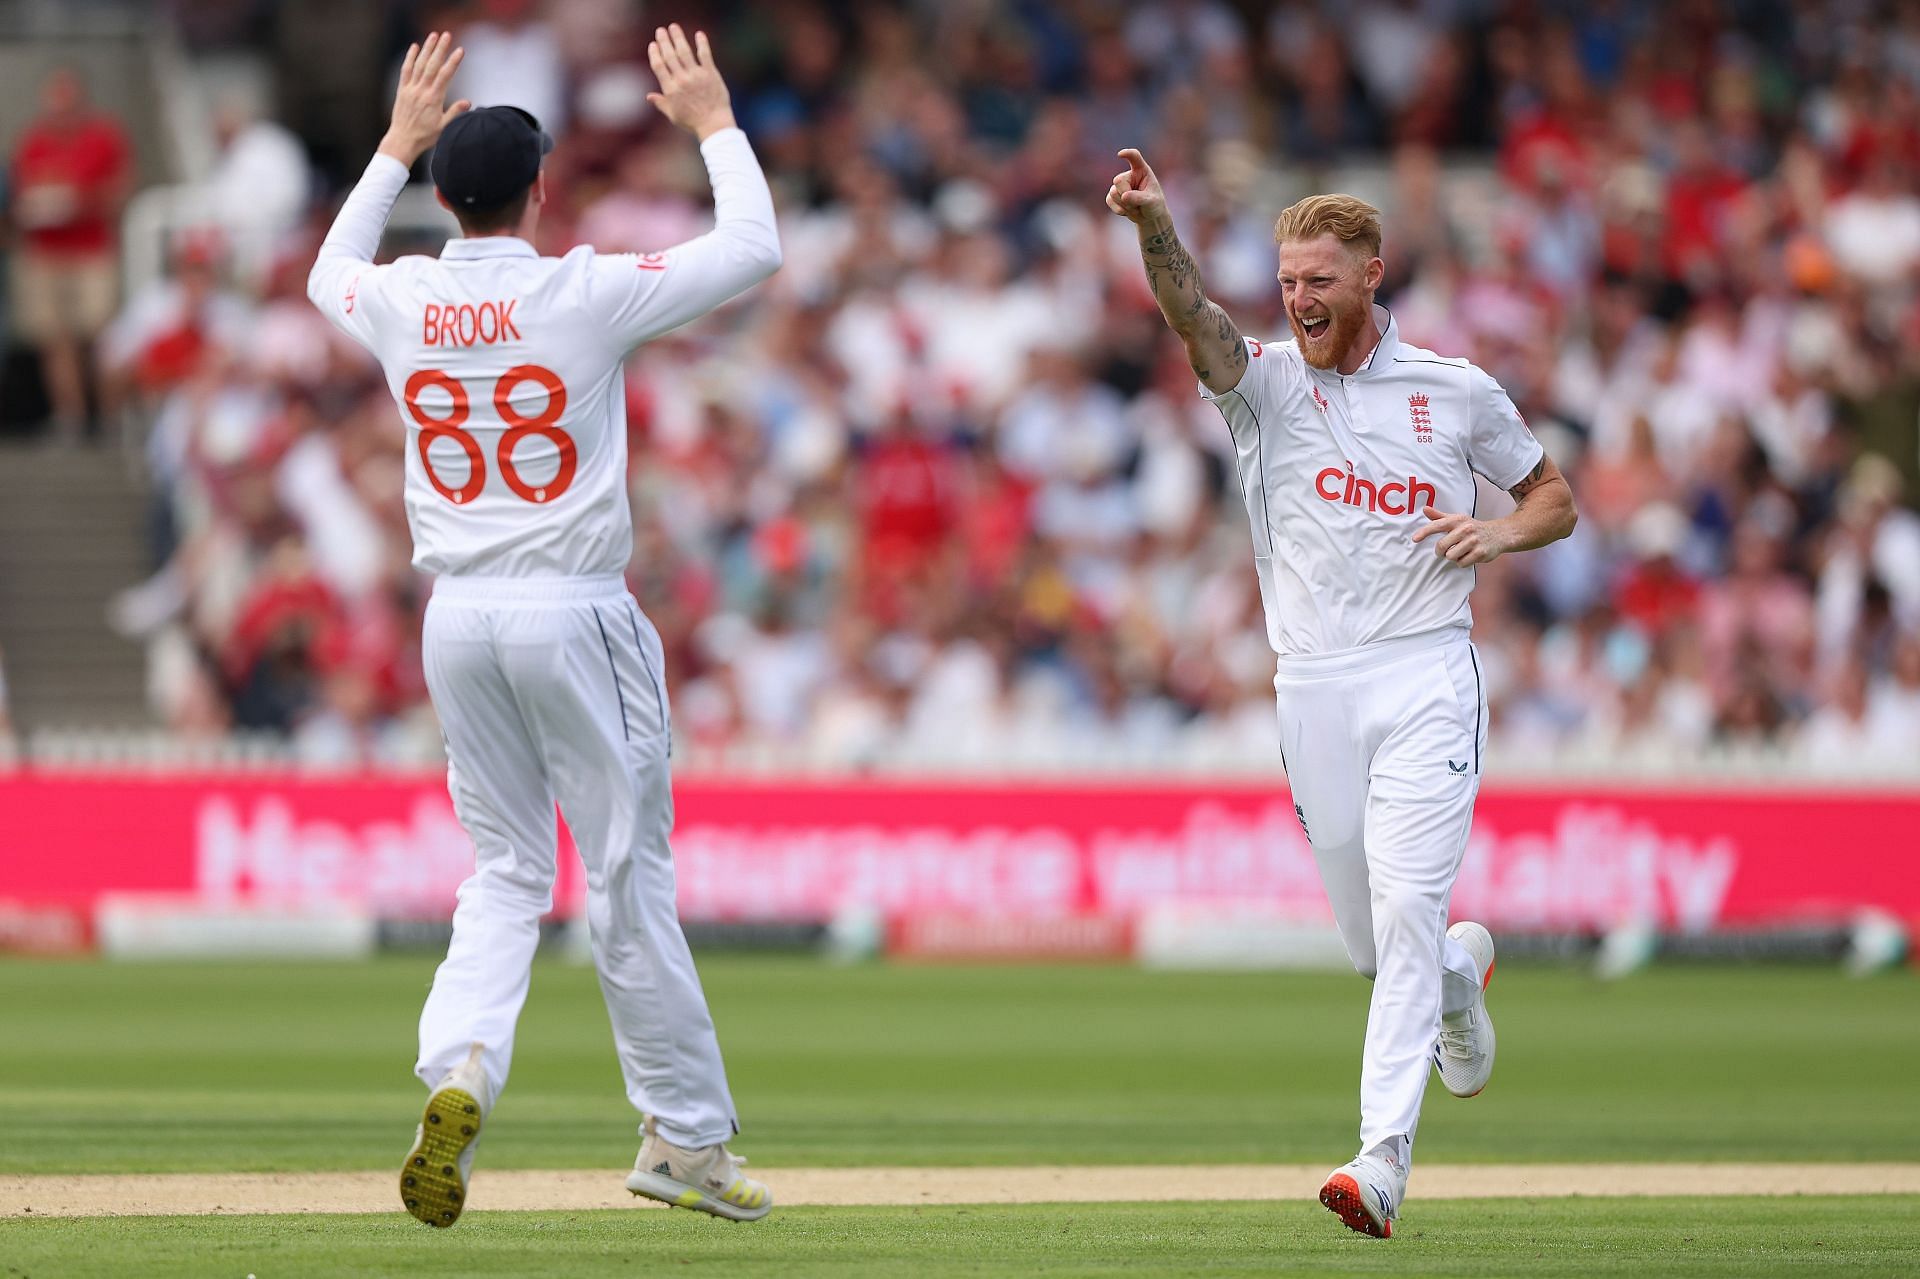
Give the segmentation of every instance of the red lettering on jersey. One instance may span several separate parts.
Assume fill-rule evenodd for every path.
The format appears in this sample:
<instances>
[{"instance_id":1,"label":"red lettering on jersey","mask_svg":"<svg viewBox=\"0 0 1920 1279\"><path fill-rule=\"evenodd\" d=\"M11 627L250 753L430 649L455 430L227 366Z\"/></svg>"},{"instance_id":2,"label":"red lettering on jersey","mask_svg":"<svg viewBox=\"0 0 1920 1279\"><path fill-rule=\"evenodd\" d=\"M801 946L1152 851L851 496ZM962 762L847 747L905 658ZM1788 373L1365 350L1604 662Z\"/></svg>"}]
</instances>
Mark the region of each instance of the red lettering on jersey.
<instances>
[{"instance_id":1,"label":"red lettering on jersey","mask_svg":"<svg viewBox=\"0 0 1920 1279\"><path fill-rule=\"evenodd\" d=\"M1263 343L1256 339L1250 338L1245 339L1247 345L1250 349L1250 353L1253 357L1258 358L1262 355L1263 349Z\"/></svg>"},{"instance_id":2,"label":"red lettering on jersey","mask_svg":"<svg viewBox=\"0 0 1920 1279\"><path fill-rule=\"evenodd\" d=\"M355 309L359 276L354 276L345 295L345 313L352 314Z\"/></svg>"},{"instance_id":3,"label":"red lettering on jersey","mask_svg":"<svg viewBox=\"0 0 1920 1279\"><path fill-rule=\"evenodd\" d=\"M1434 486L1411 475L1405 482L1395 481L1380 485L1356 475L1350 461L1345 471L1329 466L1316 474L1314 484L1316 494L1324 500L1388 515L1407 515L1435 503L1437 496Z\"/></svg>"},{"instance_id":4,"label":"red lettering on jersey","mask_svg":"<svg viewBox=\"0 0 1920 1279\"><path fill-rule=\"evenodd\" d=\"M654 252L639 255L636 264L637 269L651 271L665 271L668 266L668 260L663 253Z\"/></svg>"},{"instance_id":5,"label":"red lettering on jersey","mask_svg":"<svg viewBox=\"0 0 1920 1279\"><path fill-rule=\"evenodd\" d=\"M478 306L468 303L438 305L428 304L423 309L422 344L429 347L491 345L502 342L522 340L522 334L513 321L512 311L518 299L484 302Z\"/></svg>"}]
</instances>

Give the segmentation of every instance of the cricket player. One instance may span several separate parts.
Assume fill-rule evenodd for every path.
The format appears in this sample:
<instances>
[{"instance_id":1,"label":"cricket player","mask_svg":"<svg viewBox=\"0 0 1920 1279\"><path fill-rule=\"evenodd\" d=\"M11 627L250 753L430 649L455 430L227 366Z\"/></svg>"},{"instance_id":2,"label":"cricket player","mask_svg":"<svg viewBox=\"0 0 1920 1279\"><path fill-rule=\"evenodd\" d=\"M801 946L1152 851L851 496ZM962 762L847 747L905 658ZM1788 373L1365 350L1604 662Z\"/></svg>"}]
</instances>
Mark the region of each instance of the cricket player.
<instances>
[{"instance_id":1,"label":"cricket player","mask_svg":"<svg viewBox=\"0 0 1920 1279\"><path fill-rule=\"evenodd\" d=\"M1293 796L1350 960L1373 984L1362 1071L1360 1155L1331 1175L1318 1196L1350 1229L1386 1238L1403 1198L1430 1063L1454 1095L1476 1096L1491 1077L1496 1041L1483 999L1495 957L1490 933L1477 923L1445 924L1479 786L1487 722L1484 686L1469 634L1474 566L1566 537L1576 523L1571 489L1498 384L1475 365L1402 343L1390 314L1373 300L1383 275L1379 211L1350 195L1315 195L1286 208L1277 221L1278 278L1292 339L1271 343L1244 337L1224 310L1206 296L1195 261L1178 239L1161 185L1138 151L1128 148L1106 199L1109 209L1134 222L1152 294L1230 430L1250 519L1256 572L1273 650L1282 754ZM1518 508L1500 519L1476 518L1476 473L1512 494Z\"/></svg>"},{"instance_id":2,"label":"cricket player","mask_svg":"<svg viewBox=\"0 0 1920 1279\"><path fill-rule=\"evenodd\" d=\"M432 1091L400 1180L403 1202L418 1220L451 1226L465 1203L476 1140L505 1083L541 920L553 903L557 799L585 863L592 948L629 1100L643 1115L641 1152L627 1184L634 1193L737 1220L760 1219L772 1206L767 1187L743 1175L724 1142L739 1131L713 1024L676 912L667 708L661 640L623 585L632 546L622 362L634 347L702 315L772 274L782 262L769 189L700 32L690 44L678 25L657 31L648 52L660 89L648 99L672 122L697 135L715 195L716 229L658 255L598 254L582 246L560 258L540 257L531 243L547 193L541 165L553 142L517 107L444 103L462 52L438 32L407 52L390 129L329 232L309 279L309 296L331 321L378 357L408 432L405 498L417 569L437 577L423 631L426 679L447 740L449 793L476 850L476 872L460 886L451 942L421 1016L417 1073ZM432 182L464 232L434 257L372 265L381 233L411 166L430 149Z\"/></svg>"}]
</instances>

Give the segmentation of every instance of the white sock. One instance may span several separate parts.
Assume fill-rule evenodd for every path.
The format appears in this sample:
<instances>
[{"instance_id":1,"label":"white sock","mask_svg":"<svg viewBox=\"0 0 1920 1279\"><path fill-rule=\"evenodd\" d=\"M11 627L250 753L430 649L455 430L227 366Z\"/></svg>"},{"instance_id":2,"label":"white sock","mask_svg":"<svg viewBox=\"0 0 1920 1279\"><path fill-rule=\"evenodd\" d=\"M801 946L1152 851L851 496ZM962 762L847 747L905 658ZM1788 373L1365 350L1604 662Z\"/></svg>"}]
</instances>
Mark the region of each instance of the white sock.
<instances>
[{"instance_id":1,"label":"white sock","mask_svg":"<svg viewBox=\"0 0 1920 1279\"><path fill-rule=\"evenodd\" d=\"M1477 966L1471 953L1457 940L1447 936L1443 942L1442 1001L1441 1012L1443 1017L1456 1016L1470 1009L1482 990Z\"/></svg>"},{"instance_id":2,"label":"white sock","mask_svg":"<svg viewBox=\"0 0 1920 1279\"><path fill-rule=\"evenodd\" d=\"M1397 1170L1404 1172L1409 1167L1410 1139L1403 1135L1396 1135L1376 1144L1364 1153L1386 1159L1395 1166Z\"/></svg>"}]
</instances>

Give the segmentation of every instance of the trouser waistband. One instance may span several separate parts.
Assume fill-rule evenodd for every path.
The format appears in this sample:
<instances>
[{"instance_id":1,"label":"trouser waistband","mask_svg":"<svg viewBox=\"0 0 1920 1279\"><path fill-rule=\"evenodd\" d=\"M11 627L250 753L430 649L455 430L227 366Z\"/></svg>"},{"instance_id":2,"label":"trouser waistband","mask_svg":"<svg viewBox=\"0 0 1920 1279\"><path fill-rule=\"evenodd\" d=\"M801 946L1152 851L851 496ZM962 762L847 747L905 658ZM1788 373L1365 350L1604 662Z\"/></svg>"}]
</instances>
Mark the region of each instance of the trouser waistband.
<instances>
[{"instance_id":1,"label":"trouser waistband","mask_svg":"<svg viewBox=\"0 0 1920 1279\"><path fill-rule=\"evenodd\" d=\"M562 602L617 597L627 593L624 578L620 573L590 576L529 578L442 576L435 580L432 596L436 599L454 601Z\"/></svg>"}]
</instances>

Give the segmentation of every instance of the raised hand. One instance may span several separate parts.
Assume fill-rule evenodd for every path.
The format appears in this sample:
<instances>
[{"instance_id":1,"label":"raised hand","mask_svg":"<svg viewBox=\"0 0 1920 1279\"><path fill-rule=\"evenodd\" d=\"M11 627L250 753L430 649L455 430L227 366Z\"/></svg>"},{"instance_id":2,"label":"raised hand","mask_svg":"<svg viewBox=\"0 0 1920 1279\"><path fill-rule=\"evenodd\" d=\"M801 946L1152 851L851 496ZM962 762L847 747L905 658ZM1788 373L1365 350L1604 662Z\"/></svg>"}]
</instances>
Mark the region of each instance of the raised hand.
<instances>
[{"instance_id":1,"label":"raised hand","mask_svg":"<svg viewBox=\"0 0 1920 1279\"><path fill-rule=\"evenodd\" d=\"M451 32L431 32L422 43L410 45L401 70L390 126L378 150L410 166L435 143L448 122L473 106L464 98L448 107L444 104L448 87L464 55L464 49L453 47Z\"/></svg>"},{"instance_id":2,"label":"raised hand","mask_svg":"<svg viewBox=\"0 0 1920 1279\"><path fill-rule=\"evenodd\" d=\"M691 47L681 26L677 23L658 29L648 47L648 59L661 88L647 99L673 123L694 133L702 141L715 132L735 126L728 90L714 64L708 39L703 31L696 31Z\"/></svg>"},{"instance_id":3,"label":"raised hand","mask_svg":"<svg viewBox=\"0 0 1920 1279\"><path fill-rule=\"evenodd\" d=\"M1128 169L1114 177L1106 202L1111 211L1138 224L1157 223L1168 219L1165 195L1159 181L1136 148L1125 148L1117 154L1128 162Z\"/></svg>"}]
</instances>

